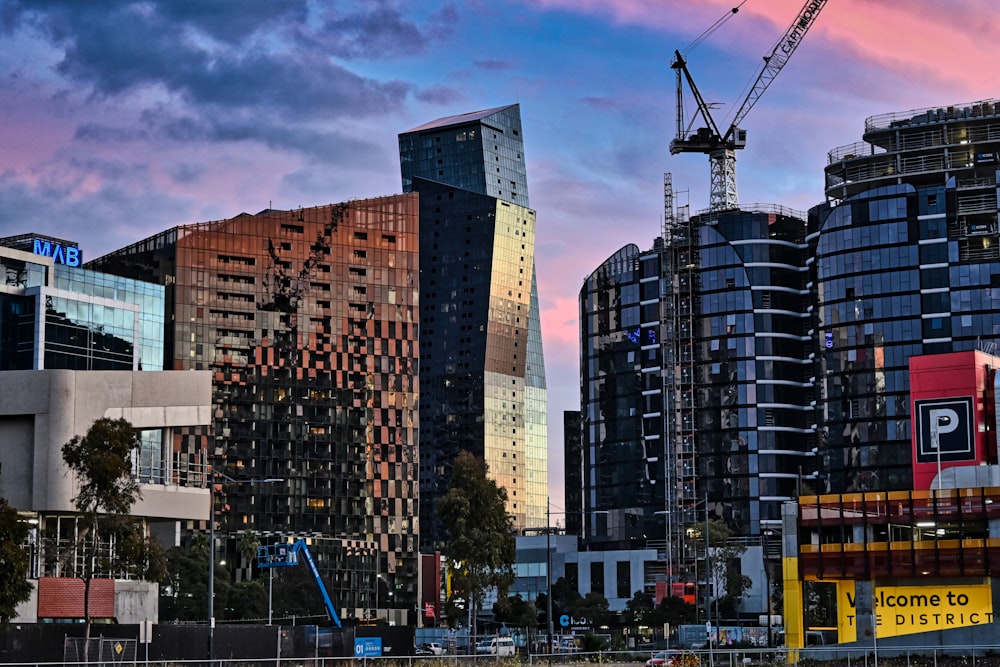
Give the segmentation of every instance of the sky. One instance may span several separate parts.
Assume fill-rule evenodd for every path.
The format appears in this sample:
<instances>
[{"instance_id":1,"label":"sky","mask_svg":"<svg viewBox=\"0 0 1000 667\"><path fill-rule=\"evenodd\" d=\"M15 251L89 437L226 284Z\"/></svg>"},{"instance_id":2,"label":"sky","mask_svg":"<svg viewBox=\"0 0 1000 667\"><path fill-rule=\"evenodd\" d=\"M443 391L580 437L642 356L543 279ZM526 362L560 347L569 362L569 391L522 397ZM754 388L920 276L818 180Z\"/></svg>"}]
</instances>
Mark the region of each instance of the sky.
<instances>
[{"instance_id":1,"label":"sky","mask_svg":"<svg viewBox=\"0 0 1000 667\"><path fill-rule=\"evenodd\" d=\"M648 250L663 225L663 174L671 172L676 200L696 212L708 207L709 161L700 154L669 155L668 145L676 130L676 91L671 59L678 49L722 128L805 0L380 0L345 2L333 0L0 0L0 235L40 233L77 241L90 259L176 225L221 219L269 208L307 207L401 192L396 134L436 118L520 103L531 207L537 211L536 259L549 394L550 481L553 511L562 506L562 412L579 408L578 294L583 281L602 261L629 242ZM740 202L774 203L803 211L823 201L823 170L829 151L861 140L866 116L1000 98L1000 11L991 0L830 0L792 58L743 123L749 142L736 161ZM727 15L729 20L691 49L705 30Z\"/></svg>"}]
</instances>

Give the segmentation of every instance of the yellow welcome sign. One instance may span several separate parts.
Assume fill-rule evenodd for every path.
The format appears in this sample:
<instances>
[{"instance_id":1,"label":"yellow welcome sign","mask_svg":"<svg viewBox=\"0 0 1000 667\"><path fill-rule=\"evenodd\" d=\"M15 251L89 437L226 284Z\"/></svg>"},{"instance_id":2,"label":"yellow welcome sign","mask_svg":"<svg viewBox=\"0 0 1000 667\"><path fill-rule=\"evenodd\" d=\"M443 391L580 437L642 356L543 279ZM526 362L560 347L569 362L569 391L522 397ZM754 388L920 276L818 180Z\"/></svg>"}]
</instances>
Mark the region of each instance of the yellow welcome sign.
<instances>
[{"instance_id":1,"label":"yellow welcome sign","mask_svg":"<svg viewBox=\"0 0 1000 667\"><path fill-rule=\"evenodd\" d=\"M876 586L873 603L876 618L877 638L883 638L939 630L993 623L991 583L963 585L891 586ZM857 641L857 603L854 581L842 581L837 583L838 595L839 642Z\"/></svg>"}]
</instances>

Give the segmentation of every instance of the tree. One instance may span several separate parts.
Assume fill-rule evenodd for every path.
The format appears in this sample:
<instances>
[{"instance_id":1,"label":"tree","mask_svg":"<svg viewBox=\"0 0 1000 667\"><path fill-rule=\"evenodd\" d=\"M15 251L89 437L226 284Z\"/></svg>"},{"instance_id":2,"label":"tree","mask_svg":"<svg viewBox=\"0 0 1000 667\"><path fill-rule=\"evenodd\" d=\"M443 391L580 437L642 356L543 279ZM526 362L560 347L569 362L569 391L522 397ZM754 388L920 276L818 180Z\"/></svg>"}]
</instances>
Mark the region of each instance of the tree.
<instances>
[{"instance_id":1,"label":"tree","mask_svg":"<svg viewBox=\"0 0 1000 667\"><path fill-rule=\"evenodd\" d=\"M165 621L199 621L205 618L207 605L208 559L209 549L207 536L203 533L197 533L183 546L171 548L167 553L168 571L160 598L160 620ZM256 581L233 582L230 574L225 567L216 567L214 586L216 608L222 620L258 620L266 617L267 611L268 593L263 583ZM279 595L283 590L279 582L275 590L275 599L280 604L284 596Z\"/></svg>"},{"instance_id":2,"label":"tree","mask_svg":"<svg viewBox=\"0 0 1000 667\"><path fill-rule=\"evenodd\" d=\"M621 621L624 626L635 627L642 625L653 625L652 619L655 607L655 601L653 595L642 590L634 592L633 597L626 602L625 607L621 614Z\"/></svg>"},{"instance_id":3,"label":"tree","mask_svg":"<svg viewBox=\"0 0 1000 667\"><path fill-rule=\"evenodd\" d=\"M18 516L16 510L9 505L6 499L0 497L0 623L7 624L16 614L17 605L28 600L32 591L32 586L28 579L29 558L22 546L29 533L29 528Z\"/></svg>"},{"instance_id":4,"label":"tree","mask_svg":"<svg viewBox=\"0 0 1000 667\"><path fill-rule=\"evenodd\" d=\"M514 580L513 566L516 558L516 542L511 518L506 511L507 492L487 476L488 469L484 461L463 450L455 460L450 488L438 503L438 514L447 529L446 552L449 558L458 565L458 584L466 593L472 616L471 621L473 632L476 625L477 615L485 590L496 587L500 598L506 597L507 591Z\"/></svg>"},{"instance_id":5,"label":"tree","mask_svg":"<svg viewBox=\"0 0 1000 667\"><path fill-rule=\"evenodd\" d=\"M73 503L81 516L77 540L70 550L84 557L75 560L83 565L74 574L84 582L85 660L91 631L90 598L92 580L103 572L131 571L155 581L164 574L162 549L146 536L144 528L128 517L133 505L141 496L139 483L132 471L133 458L140 446L137 432L127 420L103 418L95 421L84 436L75 436L62 447L62 458L80 486ZM112 550L113 538L123 538Z\"/></svg>"},{"instance_id":6,"label":"tree","mask_svg":"<svg viewBox=\"0 0 1000 667\"><path fill-rule=\"evenodd\" d=\"M680 625L697 623L697 610L696 606L687 602L682 598L674 596L665 596L652 613L651 624L661 625L668 624L672 627L676 627Z\"/></svg>"},{"instance_id":7,"label":"tree","mask_svg":"<svg viewBox=\"0 0 1000 667\"><path fill-rule=\"evenodd\" d=\"M198 533L193 536L188 544L171 548L167 551L168 571L160 597L160 620L165 621L191 621L204 619L207 607L208 555L208 539L204 534ZM220 590L218 575L216 581L216 590ZM224 572L224 568L217 568L216 573Z\"/></svg>"},{"instance_id":8,"label":"tree","mask_svg":"<svg viewBox=\"0 0 1000 667\"><path fill-rule=\"evenodd\" d=\"M564 577L560 577L551 587L553 615L553 622L557 621L560 613L567 613L574 615L583 598L579 593L576 587L568 580Z\"/></svg>"},{"instance_id":9,"label":"tree","mask_svg":"<svg viewBox=\"0 0 1000 667\"><path fill-rule=\"evenodd\" d=\"M267 592L263 584L259 581L242 581L232 585L228 593L226 603L223 609L223 619L228 620L255 620L265 618L267 614Z\"/></svg>"},{"instance_id":10,"label":"tree","mask_svg":"<svg viewBox=\"0 0 1000 667\"><path fill-rule=\"evenodd\" d=\"M548 623L548 595L544 592L540 592L536 595L535 602L535 608L539 626L547 627Z\"/></svg>"},{"instance_id":11,"label":"tree","mask_svg":"<svg viewBox=\"0 0 1000 667\"><path fill-rule=\"evenodd\" d=\"M716 624L720 620L719 615L720 607L728 613L734 613L741 597L752 585L752 580L741 573L740 558L747 548L744 544L731 539L733 533L724 522L719 520L710 520L707 525L709 550L708 577L715 606Z\"/></svg>"},{"instance_id":12,"label":"tree","mask_svg":"<svg viewBox=\"0 0 1000 667\"><path fill-rule=\"evenodd\" d=\"M237 550L241 560L240 567L246 564L250 567L248 569L251 574L250 578L252 578L253 565L257 562L257 552L260 545L260 540L255 530L249 529L240 538L237 545Z\"/></svg>"},{"instance_id":13,"label":"tree","mask_svg":"<svg viewBox=\"0 0 1000 667\"><path fill-rule=\"evenodd\" d=\"M592 627L596 629L613 625L617 618L616 613L610 610L609 603L605 596L598 592L592 591L581 599L577 606L571 612L574 617L581 617L589 620Z\"/></svg>"},{"instance_id":14,"label":"tree","mask_svg":"<svg viewBox=\"0 0 1000 667\"><path fill-rule=\"evenodd\" d=\"M524 600L520 594L509 597L499 599L493 608L495 620L508 625L527 628L532 631L538 624L538 617L537 610L531 602Z\"/></svg>"},{"instance_id":15,"label":"tree","mask_svg":"<svg viewBox=\"0 0 1000 667\"><path fill-rule=\"evenodd\" d=\"M458 628L467 616L467 612L466 608L467 602L464 592L453 592L448 598L444 606L444 619L447 626L452 629Z\"/></svg>"}]
</instances>

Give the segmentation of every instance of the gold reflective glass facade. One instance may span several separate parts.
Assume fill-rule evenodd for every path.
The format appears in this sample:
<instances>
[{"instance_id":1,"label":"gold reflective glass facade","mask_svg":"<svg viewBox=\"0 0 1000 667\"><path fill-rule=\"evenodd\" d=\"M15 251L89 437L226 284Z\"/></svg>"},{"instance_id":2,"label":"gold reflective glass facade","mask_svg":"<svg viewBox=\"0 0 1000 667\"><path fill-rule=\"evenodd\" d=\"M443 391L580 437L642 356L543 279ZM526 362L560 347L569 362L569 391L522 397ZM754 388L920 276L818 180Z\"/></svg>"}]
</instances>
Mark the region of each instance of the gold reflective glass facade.
<instances>
[{"instance_id":1,"label":"gold reflective glass facade","mask_svg":"<svg viewBox=\"0 0 1000 667\"><path fill-rule=\"evenodd\" d=\"M434 503L447 489L455 456L464 449L484 458L493 478L508 491L508 510L518 528L544 525L547 499L547 403L534 258L536 218L529 205L519 105L512 105L439 119L398 135L403 190L420 193L422 436L420 481L422 549L438 547L445 536Z\"/></svg>"}]
</instances>

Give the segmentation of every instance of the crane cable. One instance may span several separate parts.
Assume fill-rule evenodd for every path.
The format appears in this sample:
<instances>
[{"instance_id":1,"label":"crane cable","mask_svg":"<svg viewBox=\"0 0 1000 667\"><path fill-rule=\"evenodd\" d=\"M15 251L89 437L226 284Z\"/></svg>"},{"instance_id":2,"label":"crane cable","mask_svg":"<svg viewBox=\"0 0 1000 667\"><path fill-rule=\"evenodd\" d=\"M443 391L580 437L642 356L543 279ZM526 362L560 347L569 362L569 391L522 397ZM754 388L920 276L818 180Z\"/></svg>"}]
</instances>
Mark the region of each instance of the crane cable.
<instances>
[{"instance_id":1,"label":"crane cable","mask_svg":"<svg viewBox=\"0 0 1000 667\"><path fill-rule=\"evenodd\" d=\"M687 54L688 52L696 47L734 16L739 10L748 0L743 0L739 4L721 17L700 35L690 44L681 51L683 54Z\"/></svg>"}]
</instances>

